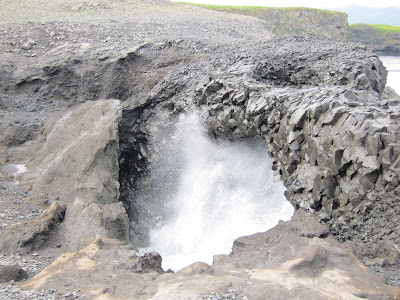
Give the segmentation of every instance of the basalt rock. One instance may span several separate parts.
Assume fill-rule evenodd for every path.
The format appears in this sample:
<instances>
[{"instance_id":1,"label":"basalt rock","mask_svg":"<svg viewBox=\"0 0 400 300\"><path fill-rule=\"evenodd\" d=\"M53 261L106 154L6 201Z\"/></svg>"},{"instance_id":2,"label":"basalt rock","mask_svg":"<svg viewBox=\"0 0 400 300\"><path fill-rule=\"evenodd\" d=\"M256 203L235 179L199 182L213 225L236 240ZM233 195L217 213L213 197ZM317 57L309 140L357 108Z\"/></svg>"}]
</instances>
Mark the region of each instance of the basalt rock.
<instances>
[{"instance_id":1,"label":"basalt rock","mask_svg":"<svg viewBox=\"0 0 400 300\"><path fill-rule=\"evenodd\" d=\"M390 264L395 264L399 256L395 246L398 242L396 201L398 190L398 101L391 96L381 96L386 82L386 71L376 55L357 45L329 43L318 39L292 38L261 46L252 55L230 57L231 67L224 69L218 67L222 62L202 66L211 75L198 78L198 62L190 62L179 71L172 72L156 84L147 96L126 101L122 113L116 101L87 102L45 128L39 143L44 145L30 167L37 170L36 186L46 187L46 192L70 204L72 210L67 213L67 224L72 228L81 222L69 221L69 214L74 215L74 206L83 201L86 207L75 211L88 211L90 216L103 215L87 224L104 224L103 219L113 215L109 224L119 224L114 235L123 240L125 221L112 212L105 212L106 206L117 202L119 193L132 225L135 217L135 205L126 199L134 191L137 178L146 174L146 166L149 156L147 148L147 121L154 117L155 107L173 115L198 107L206 117L210 132L213 136L230 139L261 137L269 143L268 150L273 159L276 178L283 180L287 189L286 196L293 205L313 212L323 221L328 223L333 234L340 240L352 240L359 255L385 256ZM76 236L66 244L83 245L96 235L97 229L90 234ZM107 228L112 231L115 226L86 225L92 228ZM119 169L115 167L119 152ZM72 206L74 197L81 199ZM394 221L386 224L387 217Z\"/></svg>"},{"instance_id":2,"label":"basalt rock","mask_svg":"<svg viewBox=\"0 0 400 300\"><path fill-rule=\"evenodd\" d=\"M307 46L293 54L291 60L278 52L270 62L268 57L255 62L243 59L226 70L216 75L198 89L195 103L209 115L210 130L214 135L230 139L249 138L259 135L269 142L269 153L273 157L276 176L282 180L287 188L286 196L293 205L313 212L323 221L328 223L333 234L340 240L353 240L358 254L385 257L392 264L396 264L400 256L395 245L399 243L398 222L399 143L398 101L390 97L386 98L379 96L384 88L386 72L377 58L371 55L355 69L345 62L346 53L340 53L327 59L315 60L318 55L307 55ZM323 45L317 52L322 53L328 50ZM308 52L316 51L315 47ZM353 48L356 52L361 49Z\"/></svg>"},{"instance_id":3,"label":"basalt rock","mask_svg":"<svg viewBox=\"0 0 400 300\"><path fill-rule=\"evenodd\" d=\"M17 265L4 266L0 265L0 283L4 283L12 281L21 281L27 278L27 273L24 269Z\"/></svg>"},{"instance_id":4,"label":"basalt rock","mask_svg":"<svg viewBox=\"0 0 400 300\"><path fill-rule=\"evenodd\" d=\"M363 46L311 38L271 39L275 35L267 30L267 21L247 16L229 14L157 0L115 1L96 0L76 6L70 3L24 8L9 0L0 12L4 18L0 48L0 161L5 164L27 163L28 173L16 177L28 199L40 198L54 205L37 220L0 229L1 254L39 252L39 256L53 257L53 263L27 282L18 285L28 288L54 288L61 292L79 290L89 298L183 299L207 299L226 294L237 298L338 299L367 298L372 299L399 298L399 289L385 285L384 280L373 275L352 253L353 249L371 266L397 268L400 242L399 219L399 97L385 88L386 73L377 56ZM191 110L199 110L211 137L230 140L258 137L265 139L274 162L275 179L283 181L287 188L286 197L298 209L290 222L282 222L270 231L236 239L230 254L216 256L212 267L199 262L176 274L162 272L160 255L153 252L140 258L128 243L138 218L134 201L138 178L146 176L148 164L152 158L148 143L151 125L167 131L170 123L162 122ZM315 17L318 25L326 24L331 37L342 38L347 34L340 16L340 30L330 30L332 24L322 14ZM11 205L22 200L10 188L2 199ZM306 13L301 9L288 14L291 19ZM323 26L314 26L313 35ZM18 14L7 13L17 8Z\"/></svg>"},{"instance_id":5,"label":"basalt rock","mask_svg":"<svg viewBox=\"0 0 400 300\"><path fill-rule=\"evenodd\" d=\"M134 120L126 134L121 140L122 150L120 160L121 170L125 170L125 152L130 154L129 161L137 167L129 169L131 173L120 173L122 202L135 187L135 178L146 173L146 163L149 157L146 136L152 119L163 111L174 115L189 110L194 106L203 114L211 136L232 140L260 136L269 143L268 150L274 161L275 178L283 181L287 189L285 195L294 207L309 210L329 225L331 231L339 241L352 240L357 255L387 258L389 264L398 264L399 253L396 247L400 240L398 232L398 191L399 171L398 155L399 103L395 94L385 91L386 71L376 55L357 45L328 43L320 40L292 38L278 41L249 57L236 57L229 68L223 69L216 68L196 82L186 68L165 78L155 88L155 92L141 105L125 111L122 123L127 125L129 120ZM197 84L195 90L189 85L184 86L176 78L184 78L189 82ZM168 99L159 96L163 90L175 90ZM128 213L132 217L136 213L133 206Z\"/></svg>"},{"instance_id":6,"label":"basalt rock","mask_svg":"<svg viewBox=\"0 0 400 300\"><path fill-rule=\"evenodd\" d=\"M29 96L45 101L58 100L74 107L69 107L44 126L31 153L34 157L21 181L33 185L32 193L44 193L48 199L66 204L65 217L53 226L56 230L46 241L39 233L33 241L59 248L59 252L69 251L23 287L64 289L65 279L72 280L71 285L91 296L134 297L138 299L187 299L216 292L221 294L231 287L249 298L273 296L326 299L361 297L368 298L400 297L398 289L388 287L368 271L352 253L352 249L346 241L352 242L357 255L384 258L389 265L398 264L400 238L399 223L399 101L393 94L385 91L386 71L376 55L362 46L308 38L293 38L281 40L262 40L258 43L243 39L236 43L226 41L220 46L194 41L168 41L148 43L125 53L114 53L108 57L85 56L84 46L78 60L59 56L46 67L40 62L32 68L16 71L8 68L11 81L2 81L3 106L16 94L24 95L22 109L26 109ZM137 189L137 179L146 175L147 165L151 158L147 143L149 130L162 116L173 117L191 110L197 110L202 114L211 137L230 140L260 137L268 142L268 150L274 161L275 179L283 181L286 187L286 197L298 211L292 222L279 224L273 231L237 239L230 255L216 257L212 269L202 265L193 266L187 274L162 274L160 256L154 252L140 259L127 243L129 225L135 224L136 209L131 197ZM309 211L328 227L303 215L301 209ZM157 62L157 71L151 72L150 61ZM61 46L52 50L62 52L65 48ZM245 24L261 26L259 21ZM53 55L49 51L45 63ZM32 137L24 135L21 142Z\"/></svg>"},{"instance_id":7,"label":"basalt rock","mask_svg":"<svg viewBox=\"0 0 400 300\"><path fill-rule=\"evenodd\" d=\"M63 222L66 211L66 206L63 204L53 203L50 208L44 211L38 218L27 223L18 223L10 227L6 230L0 233L1 240L0 245L0 251L5 254L8 254L16 252L30 252L41 248L45 246L48 239L57 231L57 227Z\"/></svg>"}]
</instances>

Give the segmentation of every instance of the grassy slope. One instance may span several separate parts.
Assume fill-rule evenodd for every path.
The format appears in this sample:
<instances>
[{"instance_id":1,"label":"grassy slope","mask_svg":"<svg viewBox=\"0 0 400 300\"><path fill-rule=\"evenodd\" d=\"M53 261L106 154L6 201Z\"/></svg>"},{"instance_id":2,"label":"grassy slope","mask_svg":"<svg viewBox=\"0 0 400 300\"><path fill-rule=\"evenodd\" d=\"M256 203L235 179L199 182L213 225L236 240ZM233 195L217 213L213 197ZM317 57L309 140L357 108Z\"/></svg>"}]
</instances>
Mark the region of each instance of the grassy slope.
<instances>
[{"instance_id":1,"label":"grassy slope","mask_svg":"<svg viewBox=\"0 0 400 300\"><path fill-rule=\"evenodd\" d=\"M335 30L330 31L327 28L327 20L335 19L340 20L347 26L347 14L345 13L334 11L302 7L275 7L253 6L226 6L202 4L183 2L179 2L181 3L212 10L249 16L259 18L267 21L270 31L279 36L284 36L296 34L303 34L305 33L313 35L341 40L347 39L346 37L346 33L339 31L335 34Z\"/></svg>"},{"instance_id":2,"label":"grassy slope","mask_svg":"<svg viewBox=\"0 0 400 300\"><path fill-rule=\"evenodd\" d=\"M378 24L351 24L350 27L365 26L371 27L375 29L380 33L386 34L395 33L399 33L400 35L400 26L394 26Z\"/></svg>"},{"instance_id":3,"label":"grassy slope","mask_svg":"<svg viewBox=\"0 0 400 300\"><path fill-rule=\"evenodd\" d=\"M292 10L299 10L318 11L333 14L346 14L344 13L335 11L319 9L303 7L275 7L253 6L227 6L215 5L201 4L185 2L179 2L182 3L191 5L220 11L231 12L239 12L250 15L256 14L262 11L281 10L285 11Z\"/></svg>"}]
</instances>

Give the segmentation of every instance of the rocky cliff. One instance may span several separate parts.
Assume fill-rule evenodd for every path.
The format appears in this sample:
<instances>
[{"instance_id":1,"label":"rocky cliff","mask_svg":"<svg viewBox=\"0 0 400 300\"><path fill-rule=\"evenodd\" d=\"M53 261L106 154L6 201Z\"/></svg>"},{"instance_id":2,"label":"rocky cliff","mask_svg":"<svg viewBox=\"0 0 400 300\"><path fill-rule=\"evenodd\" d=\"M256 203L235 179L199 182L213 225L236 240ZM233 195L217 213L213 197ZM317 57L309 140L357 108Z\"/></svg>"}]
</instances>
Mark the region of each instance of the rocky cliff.
<instances>
[{"instance_id":1,"label":"rocky cliff","mask_svg":"<svg viewBox=\"0 0 400 300\"><path fill-rule=\"evenodd\" d=\"M377 25L359 24L356 24L349 26L349 30L350 38L352 42L359 42L364 44L370 47L375 50L382 55L387 55L400 56L400 27L392 26Z\"/></svg>"},{"instance_id":2,"label":"rocky cliff","mask_svg":"<svg viewBox=\"0 0 400 300\"><path fill-rule=\"evenodd\" d=\"M30 278L19 287L43 290L46 295L54 289L72 298L80 293L90 298L172 299L227 299L235 297L246 299L285 298L302 299L311 297L316 299L399 298L400 290L384 282L399 286L399 135L399 97L385 88L386 71L376 55L360 45L309 38L274 39L260 19L165 2L117 2L87 2L76 10L69 1L65 5L67 20L57 23L43 11L41 22L4 24L4 31L9 31L1 41L0 69L1 141L2 164L27 164L28 172L7 174L7 168L1 168L0 206L2 210L0 236L1 264L19 263L28 269ZM271 231L237 239L230 255L216 255L212 267L198 262L174 274L161 269L161 256L152 252L140 258L127 240L138 217L135 198L138 189L137 178L145 178L152 153L148 144L150 129L166 127L161 122L194 110L203 116L210 136L228 141L258 137L268 142L268 152L273 159L276 179L285 182L287 199L297 210L291 221L281 223ZM0 285L0 291L9 297L20 298L24 291ZM385 274L384 280L372 274L360 260ZM23 207L32 207L41 213L39 217L27 214ZM27 18L33 18L31 10L26 10ZM25 47L28 37L34 41Z\"/></svg>"},{"instance_id":3,"label":"rocky cliff","mask_svg":"<svg viewBox=\"0 0 400 300\"><path fill-rule=\"evenodd\" d=\"M338 40L344 40L348 39L347 18L347 14L339 12L326 10L296 7L292 8L255 7L247 6L240 7L211 5L191 4L198 6L214 10L255 17L264 20L268 30L279 36L298 35L309 35Z\"/></svg>"},{"instance_id":4,"label":"rocky cliff","mask_svg":"<svg viewBox=\"0 0 400 300\"><path fill-rule=\"evenodd\" d=\"M264 20L268 30L279 36L295 36L308 35L343 41L350 40L355 43L359 42L373 49L382 55L391 55L396 56L400 55L400 29L396 26L361 24L355 24L348 26L346 13L318 9L304 8L275 8L271 7L231 6L207 5L199 4L190 4L210 9L225 12L244 15L251 16Z\"/></svg>"}]
</instances>

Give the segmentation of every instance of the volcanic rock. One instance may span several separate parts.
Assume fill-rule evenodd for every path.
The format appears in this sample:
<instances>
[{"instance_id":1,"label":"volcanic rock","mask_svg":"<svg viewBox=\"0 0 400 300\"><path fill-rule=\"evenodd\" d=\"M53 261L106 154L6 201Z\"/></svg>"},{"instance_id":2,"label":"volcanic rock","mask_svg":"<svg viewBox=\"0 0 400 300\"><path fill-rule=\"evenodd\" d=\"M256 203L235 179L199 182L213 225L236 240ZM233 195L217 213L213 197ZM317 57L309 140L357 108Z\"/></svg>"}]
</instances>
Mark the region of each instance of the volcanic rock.
<instances>
[{"instance_id":1,"label":"volcanic rock","mask_svg":"<svg viewBox=\"0 0 400 300\"><path fill-rule=\"evenodd\" d=\"M228 289L237 291L238 295L245 296L249 299L276 299L280 297L298 299L337 299L341 297L348 299L385 297L393 300L400 296L400 288L386 286L383 279L372 274L353 254L349 245L338 243L333 237L323 238L307 238L300 235L310 230L316 232L327 229L308 213L299 209L291 221L283 222L268 232L241 238L235 241L231 255L215 255L213 266L198 262L176 273L166 273L158 276L159 266L146 270L151 273L141 274L139 266L148 265L146 257L136 257L136 253L123 243L108 239L97 240L84 249L77 252L64 254L42 272L21 286L25 288L53 288L60 289L67 278L71 289L79 289L82 293L96 297L107 297L145 299L186 299L202 297L211 294L225 293ZM336 287L340 282L340 290ZM150 254L153 258L158 255Z\"/></svg>"},{"instance_id":2,"label":"volcanic rock","mask_svg":"<svg viewBox=\"0 0 400 300\"><path fill-rule=\"evenodd\" d=\"M64 204L53 203L50 208L44 211L38 218L27 223L18 223L10 227L4 231L0 232L0 239L1 237L0 248L1 252L9 254L16 252L30 252L45 246L47 240L56 230L56 228L64 219L66 208Z\"/></svg>"},{"instance_id":3,"label":"volcanic rock","mask_svg":"<svg viewBox=\"0 0 400 300\"><path fill-rule=\"evenodd\" d=\"M10 206L21 205L22 198L39 199L42 206L53 203L37 220L11 226L0 230L0 248L3 253L30 253L34 250L50 256L54 263L20 286L26 288L49 288L64 292L66 286L92 298L179 299L201 298L228 293L250 299L282 298L305 299L400 298L399 289L385 284L384 279L374 275L357 258L370 259L370 266L398 268L400 236L399 201L400 162L399 127L399 96L385 88L387 72L375 53L360 45L306 37L275 39L265 29L265 22L254 18L208 11L180 4L162 3L162 14L159 5L141 1L129 3L99 1L101 5L87 5L77 9L54 6L51 18L43 12L44 23L24 21L36 18L21 10L23 22L4 25L5 38L0 41L0 107L1 111L0 162L13 164L26 163L29 171L12 179L0 177L5 197L0 198ZM151 154L148 144L151 126L167 127L158 122L193 110L200 112L210 137L229 141L257 137L268 142L267 150L273 159L275 179L282 180L286 187L285 195L297 211L290 222L281 222L270 231L236 239L230 255L216 255L212 267L200 263L189 267L185 273L163 273L160 254L152 252L140 258L129 244L135 224L140 219L134 199L139 178L145 178ZM75 21L58 21L60 9ZM34 42L28 47L23 46L29 36ZM105 7L108 13L98 15Z\"/></svg>"},{"instance_id":4,"label":"volcanic rock","mask_svg":"<svg viewBox=\"0 0 400 300\"><path fill-rule=\"evenodd\" d=\"M5 283L11 281L21 281L27 278L27 274L25 270L19 266L17 265L4 266L0 265L0 283Z\"/></svg>"}]
</instances>

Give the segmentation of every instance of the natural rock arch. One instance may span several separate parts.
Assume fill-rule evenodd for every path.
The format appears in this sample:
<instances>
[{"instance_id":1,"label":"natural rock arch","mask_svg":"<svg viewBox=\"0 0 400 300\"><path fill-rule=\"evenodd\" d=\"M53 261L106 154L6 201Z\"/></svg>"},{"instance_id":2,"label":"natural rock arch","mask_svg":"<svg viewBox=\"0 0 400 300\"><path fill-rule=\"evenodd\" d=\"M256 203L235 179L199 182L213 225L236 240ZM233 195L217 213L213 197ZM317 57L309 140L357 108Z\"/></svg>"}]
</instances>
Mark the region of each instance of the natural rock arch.
<instances>
[{"instance_id":1,"label":"natural rock arch","mask_svg":"<svg viewBox=\"0 0 400 300\"><path fill-rule=\"evenodd\" d=\"M229 69L217 71L201 80L194 91L182 90L158 101L157 96L147 103L124 112L122 124L120 170L121 198L124 202L124 193L135 188L135 179L145 174L147 153L146 146L146 122L152 118L151 111L156 104L172 114L177 114L195 107L202 111L208 121L210 134L221 138L236 139L260 136L268 142L268 152L273 158L276 177L282 180L287 188L286 196L293 206L311 211L321 220L329 224L332 233L341 241L352 240L357 253L361 256L373 255L387 258L390 263L396 263L399 253L394 249L400 238L395 232L398 216L398 143L397 100L383 99L381 95L386 81L386 72L376 56L370 54L366 60L346 63L350 58L348 48L361 56L365 49L352 46L338 50L333 57L331 47L319 40L312 49L300 40L291 40L301 51L292 52L285 50L272 54L273 49L267 49L265 57L240 58ZM135 213L134 203L125 203L131 218ZM171 80L160 85L160 91L175 81ZM384 230L392 232L384 239L380 239ZM136 166L128 171L124 163ZM318 52L320 57L313 55L307 55L313 51ZM385 222L389 217L391 224Z\"/></svg>"}]
</instances>

